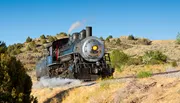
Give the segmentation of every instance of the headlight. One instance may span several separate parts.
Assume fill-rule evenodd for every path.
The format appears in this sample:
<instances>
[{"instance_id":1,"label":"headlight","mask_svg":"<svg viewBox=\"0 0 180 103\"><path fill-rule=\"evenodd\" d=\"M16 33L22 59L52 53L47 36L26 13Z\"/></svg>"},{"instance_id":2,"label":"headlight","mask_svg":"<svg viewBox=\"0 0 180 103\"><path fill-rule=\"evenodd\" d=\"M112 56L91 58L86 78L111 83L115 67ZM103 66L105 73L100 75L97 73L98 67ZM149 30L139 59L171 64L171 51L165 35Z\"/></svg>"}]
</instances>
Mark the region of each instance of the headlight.
<instances>
[{"instance_id":1,"label":"headlight","mask_svg":"<svg viewBox=\"0 0 180 103\"><path fill-rule=\"evenodd\" d=\"M95 44L92 48L92 50L96 51L97 49L98 51L98 46L96 45Z\"/></svg>"}]
</instances>

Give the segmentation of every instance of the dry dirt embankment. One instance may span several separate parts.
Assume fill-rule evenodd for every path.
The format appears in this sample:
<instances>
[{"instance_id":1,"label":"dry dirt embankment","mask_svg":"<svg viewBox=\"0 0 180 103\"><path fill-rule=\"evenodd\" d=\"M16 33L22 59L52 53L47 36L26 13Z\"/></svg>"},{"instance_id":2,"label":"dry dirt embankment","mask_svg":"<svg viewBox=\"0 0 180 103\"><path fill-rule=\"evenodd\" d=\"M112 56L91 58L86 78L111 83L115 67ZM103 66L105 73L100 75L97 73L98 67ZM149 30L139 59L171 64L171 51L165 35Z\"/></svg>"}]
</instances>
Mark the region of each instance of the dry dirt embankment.
<instances>
[{"instance_id":1,"label":"dry dirt embankment","mask_svg":"<svg viewBox=\"0 0 180 103\"><path fill-rule=\"evenodd\" d=\"M91 87L84 87L78 88L73 90L68 93L69 95L64 99L63 103L179 103L180 99L179 97L180 95L180 74L178 78L177 77L173 77L174 73L173 74L167 74L172 76L171 77L167 76L168 75L154 76L149 78L139 79L133 79L111 80L103 81L99 82L97 86Z\"/></svg>"},{"instance_id":2,"label":"dry dirt embankment","mask_svg":"<svg viewBox=\"0 0 180 103\"><path fill-rule=\"evenodd\" d=\"M63 102L66 103L120 103L118 102L127 103L133 102L134 103L140 102L149 103L159 103L157 102L170 103L168 102L178 103L179 99L180 91L179 86L180 88L180 79L174 78L167 78L159 77L158 80L155 76L150 78L142 79L131 79L110 81L105 81L101 82L96 85L81 87L73 89L67 89L63 90L59 88L59 90L56 88L52 90L46 89L40 91L49 91L45 93L47 94L40 94L43 92L38 92L42 97L46 103L53 102L51 103L61 102L65 94L67 95ZM166 79L166 81L163 80Z\"/></svg>"}]
</instances>

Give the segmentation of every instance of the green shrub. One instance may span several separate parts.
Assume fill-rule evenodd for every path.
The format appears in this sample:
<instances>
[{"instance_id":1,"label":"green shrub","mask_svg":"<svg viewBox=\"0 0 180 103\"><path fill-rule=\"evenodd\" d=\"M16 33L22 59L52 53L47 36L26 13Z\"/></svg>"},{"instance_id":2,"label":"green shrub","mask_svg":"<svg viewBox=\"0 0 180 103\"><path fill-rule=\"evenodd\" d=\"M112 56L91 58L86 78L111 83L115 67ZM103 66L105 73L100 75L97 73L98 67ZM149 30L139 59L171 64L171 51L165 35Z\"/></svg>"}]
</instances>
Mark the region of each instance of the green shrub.
<instances>
[{"instance_id":1,"label":"green shrub","mask_svg":"<svg viewBox=\"0 0 180 103\"><path fill-rule=\"evenodd\" d=\"M154 65L157 64L163 64L164 62L160 60L159 60L154 59L150 60L148 64Z\"/></svg>"},{"instance_id":2,"label":"green shrub","mask_svg":"<svg viewBox=\"0 0 180 103\"><path fill-rule=\"evenodd\" d=\"M7 49L7 53L9 53L11 55L16 55L20 53L21 53L21 49L23 46L24 45L20 43L16 43L18 44L9 45Z\"/></svg>"},{"instance_id":3,"label":"green shrub","mask_svg":"<svg viewBox=\"0 0 180 103\"><path fill-rule=\"evenodd\" d=\"M109 38L106 38L106 42L110 42Z\"/></svg>"},{"instance_id":4,"label":"green shrub","mask_svg":"<svg viewBox=\"0 0 180 103\"><path fill-rule=\"evenodd\" d=\"M33 52L37 52L39 51L35 48L34 47Z\"/></svg>"},{"instance_id":5,"label":"green shrub","mask_svg":"<svg viewBox=\"0 0 180 103\"><path fill-rule=\"evenodd\" d=\"M118 50L114 50L113 52L112 50L111 57L111 62L113 67L121 69L120 68L125 64L126 64L129 58L129 56L123 52Z\"/></svg>"},{"instance_id":6,"label":"green shrub","mask_svg":"<svg viewBox=\"0 0 180 103\"><path fill-rule=\"evenodd\" d=\"M177 67L178 65L176 61L172 61L171 63L172 67Z\"/></svg>"},{"instance_id":7,"label":"green shrub","mask_svg":"<svg viewBox=\"0 0 180 103\"><path fill-rule=\"evenodd\" d=\"M138 78L142 78L151 77L152 76L152 72L148 71L142 71L138 73L137 76Z\"/></svg>"},{"instance_id":8,"label":"green shrub","mask_svg":"<svg viewBox=\"0 0 180 103\"><path fill-rule=\"evenodd\" d=\"M1 41L0 42L0 53L5 53L7 49L7 47L5 43Z\"/></svg>"},{"instance_id":9,"label":"green shrub","mask_svg":"<svg viewBox=\"0 0 180 103\"><path fill-rule=\"evenodd\" d=\"M49 36L48 39L49 42L52 42L56 40L51 36Z\"/></svg>"},{"instance_id":10,"label":"green shrub","mask_svg":"<svg viewBox=\"0 0 180 103\"><path fill-rule=\"evenodd\" d=\"M100 40L103 41L104 41L103 37L100 37Z\"/></svg>"},{"instance_id":11,"label":"green shrub","mask_svg":"<svg viewBox=\"0 0 180 103\"><path fill-rule=\"evenodd\" d=\"M116 42L117 45L120 45L121 42L122 41L118 38Z\"/></svg>"},{"instance_id":12,"label":"green shrub","mask_svg":"<svg viewBox=\"0 0 180 103\"><path fill-rule=\"evenodd\" d=\"M115 47L117 41L114 39L110 42L112 42Z\"/></svg>"},{"instance_id":13,"label":"green shrub","mask_svg":"<svg viewBox=\"0 0 180 103\"><path fill-rule=\"evenodd\" d=\"M46 36L47 38L51 36L52 35L48 35Z\"/></svg>"},{"instance_id":14,"label":"green shrub","mask_svg":"<svg viewBox=\"0 0 180 103\"><path fill-rule=\"evenodd\" d=\"M31 51L32 50L29 45L26 47L27 52L28 51Z\"/></svg>"},{"instance_id":15,"label":"green shrub","mask_svg":"<svg viewBox=\"0 0 180 103\"><path fill-rule=\"evenodd\" d=\"M57 37L54 37L55 42L57 39Z\"/></svg>"},{"instance_id":16,"label":"green shrub","mask_svg":"<svg viewBox=\"0 0 180 103\"><path fill-rule=\"evenodd\" d=\"M110 35L106 38L106 42L110 42L110 39L113 38L112 35Z\"/></svg>"},{"instance_id":17,"label":"green shrub","mask_svg":"<svg viewBox=\"0 0 180 103\"><path fill-rule=\"evenodd\" d=\"M152 41L148 40L150 39L143 38L142 39L138 39L138 43L144 45L151 45Z\"/></svg>"},{"instance_id":18,"label":"green shrub","mask_svg":"<svg viewBox=\"0 0 180 103\"><path fill-rule=\"evenodd\" d=\"M28 38L26 40L27 43L32 41L32 37L31 39L28 35Z\"/></svg>"},{"instance_id":19,"label":"green shrub","mask_svg":"<svg viewBox=\"0 0 180 103\"><path fill-rule=\"evenodd\" d=\"M21 50L19 49L14 49L13 52L12 50L10 55L16 55L21 53Z\"/></svg>"},{"instance_id":20,"label":"green shrub","mask_svg":"<svg viewBox=\"0 0 180 103\"><path fill-rule=\"evenodd\" d=\"M162 53L163 52L157 51L148 51L150 52L146 52L143 56L143 58L142 56L143 63L148 64L158 64L165 63L167 60L167 56Z\"/></svg>"},{"instance_id":21,"label":"green shrub","mask_svg":"<svg viewBox=\"0 0 180 103\"><path fill-rule=\"evenodd\" d=\"M19 49L21 49L23 46L23 44L19 43L13 45L15 46L15 47Z\"/></svg>"},{"instance_id":22,"label":"green shrub","mask_svg":"<svg viewBox=\"0 0 180 103\"><path fill-rule=\"evenodd\" d=\"M60 37L66 36L68 35L64 32L62 32L55 35L60 36L62 36Z\"/></svg>"},{"instance_id":23,"label":"green shrub","mask_svg":"<svg viewBox=\"0 0 180 103\"><path fill-rule=\"evenodd\" d=\"M42 49L46 49L44 45L41 46Z\"/></svg>"},{"instance_id":24,"label":"green shrub","mask_svg":"<svg viewBox=\"0 0 180 103\"><path fill-rule=\"evenodd\" d=\"M129 35L128 38L128 40L135 40L135 37L133 35Z\"/></svg>"},{"instance_id":25,"label":"green shrub","mask_svg":"<svg viewBox=\"0 0 180 103\"><path fill-rule=\"evenodd\" d=\"M114 37L111 35L108 36L109 40L110 39Z\"/></svg>"},{"instance_id":26,"label":"green shrub","mask_svg":"<svg viewBox=\"0 0 180 103\"><path fill-rule=\"evenodd\" d=\"M137 57L139 58L129 58L129 59L127 63L127 65L139 65L143 64L142 59L142 57Z\"/></svg>"},{"instance_id":27,"label":"green shrub","mask_svg":"<svg viewBox=\"0 0 180 103\"><path fill-rule=\"evenodd\" d=\"M32 103L30 102L34 101L34 103L38 102L37 101L34 97L30 95L31 91L32 83L30 76L26 74L26 72L23 66L20 61L17 61L15 57L10 57L9 55L1 53L0 56L0 90L0 102L3 103Z\"/></svg>"},{"instance_id":28,"label":"green shrub","mask_svg":"<svg viewBox=\"0 0 180 103\"><path fill-rule=\"evenodd\" d=\"M180 44L180 34L179 31L177 37L176 35L176 40L177 44Z\"/></svg>"},{"instance_id":29,"label":"green shrub","mask_svg":"<svg viewBox=\"0 0 180 103\"><path fill-rule=\"evenodd\" d=\"M115 71L120 72L124 71L123 70L123 65L119 66L121 67L117 67L116 66Z\"/></svg>"},{"instance_id":30,"label":"green shrub","mask_svg":"<svg viewBox=\"0 0 180 103\"><path fill-rule=\"evenodd\" d=\"M47 43L46 39L42 39L41 42L43 44Z\"/></svg>"},{"instance_id":31,"label":"green shrub","mask_svg":"<svg viewBox=\"0 0 180 103\"><path fill-rule=\"evenodd\" d=\"M45 35L43 33L40 37L40 39L46 39Z\"/></svg>"},{"instance_id":32,"label":"green shrub","mask_svg":"<svg viewBox=\"0 0 180 103\"><path fill-rule=\"evenodd\" d=\"M35 48L36 46L36 45L35 41L32 41L32 43L31 41L29 45L31 49Z\"/></svg>"}]
</instances>

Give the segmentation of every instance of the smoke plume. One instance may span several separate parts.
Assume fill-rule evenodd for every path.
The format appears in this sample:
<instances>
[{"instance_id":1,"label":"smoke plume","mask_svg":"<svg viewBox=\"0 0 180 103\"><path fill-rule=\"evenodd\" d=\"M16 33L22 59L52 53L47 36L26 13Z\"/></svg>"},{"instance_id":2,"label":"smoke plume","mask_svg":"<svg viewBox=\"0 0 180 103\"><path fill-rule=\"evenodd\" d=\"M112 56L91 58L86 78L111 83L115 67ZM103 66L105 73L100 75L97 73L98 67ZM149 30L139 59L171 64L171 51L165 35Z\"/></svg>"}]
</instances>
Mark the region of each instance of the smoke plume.
<instances>
[{"instance_id":1,"label":"smoke plume","mask_svg":"<svg viewBox=\"0 0 180 103\"><path fill-rule=\"evenodd\" d=\"M73 30L81 26L82 25L80 21L76 21L76 22L72 24L68 31L68 34L70 34L72 30Z\"/></svg>"},{"instance_id":2,"label":"smoke plume","mask_svg":"<svg viewBox=\"0 0 180 103\"><path fill-rule=\"evenodd\" d=\"M86 20L81 21L83 22L77 21L76 22L72 24L68 31L68 34L70 34L73 30L78 28L83 25L86 21Z\"/></svg>"},{"instance_id":3,"label":"smoke plume","mask_svg":"<svg viewBox=\"0 0 180 103\"><path fill-rule=\"evenodd\" d=\"M68 79L58 78L54 78L42 77L37 83L33 85L33 88L46 88L51 87L49 88L56 87L61 87L65 86L68 87L66 86L70 87L79 86L82 82L82 81L74 79Z\"/></svg>"}]
</instances>

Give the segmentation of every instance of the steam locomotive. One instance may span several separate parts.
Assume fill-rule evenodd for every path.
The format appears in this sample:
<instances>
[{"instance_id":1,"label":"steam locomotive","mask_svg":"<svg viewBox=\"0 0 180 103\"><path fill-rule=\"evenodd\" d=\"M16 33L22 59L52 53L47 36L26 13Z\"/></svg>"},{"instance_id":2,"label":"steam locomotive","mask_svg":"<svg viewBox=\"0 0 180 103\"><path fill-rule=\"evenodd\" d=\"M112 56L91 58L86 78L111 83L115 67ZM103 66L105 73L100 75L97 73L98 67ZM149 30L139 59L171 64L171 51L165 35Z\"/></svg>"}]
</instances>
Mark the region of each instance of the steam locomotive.
<instances>
[{"instance_id":1,"label":"steam locomotive","mask_svg":"<svg viewBox=\"0 0 180 103\"><path fill-rule=\"evenodd\" d=\"M47 52L48 52L46 57L37 65L36 72L36 76L38 79L43 76L55 77L70 78L80 79L87 80L94 80L100 77L104 78L105 77L112 76L114 70L110 65L110 57L109 53L105 53L105 47L104 42L99 39L99 38L92 36L92 27L86 27L86 31L84 28L82 31L74 33L71 36L59 39L53 42L46 46Z\"/></svg>"}]
</instances>

